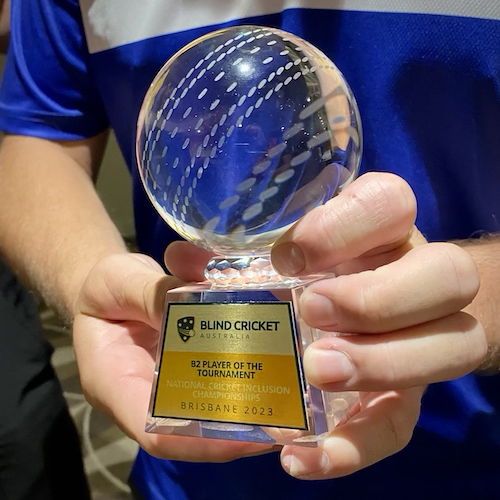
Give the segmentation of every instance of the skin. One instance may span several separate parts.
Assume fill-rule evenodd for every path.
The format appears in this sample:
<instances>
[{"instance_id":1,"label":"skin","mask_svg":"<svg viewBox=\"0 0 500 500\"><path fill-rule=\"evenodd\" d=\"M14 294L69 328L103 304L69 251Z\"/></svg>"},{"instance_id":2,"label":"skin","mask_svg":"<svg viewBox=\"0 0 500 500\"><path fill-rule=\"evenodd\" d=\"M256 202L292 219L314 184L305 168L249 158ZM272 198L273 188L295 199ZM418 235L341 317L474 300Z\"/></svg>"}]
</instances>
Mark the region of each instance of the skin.
<instances>
[{"instance_id":1,"label":"skin","mask_svg":"<svg viewBox=\"0 0 500 500\"><path fill-rule=\"evenodd\" d=\"M484 329L473 317L461 310L473 299L479 287L479 276L474 262L464 250L451 243L428 244L413 224L416 209L414 197L408 185L398 177L388 174L365 174L336 198L307 215L276 243L272 255L274 267L283 274L311 274L328 270L340 275L311 285L301 299L302 316L313 327L360 335L324 338L306 349L304 360L306 376L313 385L327 391L362 390L360 405L351 412L350 417L316 448L285 446L281 453L282 466L293 476L308 479L322 479L350 474L402 449L410 439L419 414L421 398L427 384L460 376L473 370L485 357L487 344ZM166 254L167 264L182 278L194 278L176 268L188 244L179 242L171 245Z\"/></svg>"},{"instance_id":2,"label":"skin","mask_svg":"<svg viewBox=\"0 0 500 500\"><path fill-rule=\"evenodd\" d=\"M402 449L409 441L418 418L422 396L427 384L462 376L480 365L484 373L498 373L498 320L500 316L498 238L428 244L414 225L416 206L412 191L404 181L390 174L366 174L337 197L306 216L277 241L272 253L273 265L285 276L333 271L337 277L313 284L301 298L302 317L312 326L358 335L322 339L305 350L304 371L310 382L326 391L361 390L360 403L317 449L286 446L281 451L281 464L289 474L306 480L340 477L368 466ZM184 282L202 280L209 253L182 241L167 247L164 260L175 277L166 276L160 266L146 255L130 254L94 190L107 133L84 140L57 142L28 137L6 136L0 152L0 252L28 285L73 326L74 343L83 388L89 403L112 416L121 428L147 451L158 457L196 461L225 461L272 450L270 446L148 434L143 428L151 391L155 353L166 291ZM9 0L0 0L0 52L7 49Z\"/></svg>"},{"instance_id":3,"label":"skin","mask_svg":"<svg viewBox=\"0 0 500 500\"><path fill-rule=\"evenodd\" d=\"M475 244L473 253L453 243L427 243L415 227L415 198L407 183L392 174L373 173L362 176L336 198L306 216L276 242L272 255L274 266L284 274L303 274L331 270L340 276L314 285L302 296L302 313L310 324L359 335L324 339L308 347L304 361L306 375L312 383L326 390L363 390L360 405L353 409L349 418L315 449L286 446L281 450L281 464L290 475L306 479L327 478L350 474L402 449L410 439L419 413L421 397L427 384L465 375L494 353L498 339L463 309L472 302L482 279L479 295L496 293L497 267L489 267L497 250L496 244ZM165 291L185 281L200 280L210 254L182 241L172 244L165 253L166 264L176 277L164 275L161 267L147 256L129 253L94 190L93 180L96 176L106 136L102 134L89 140L59 143L28 137L6 136L0 152L0 251L12 267L73 325L74 343L83 388L90 403L113 417L121 428L148 452L159 457L195 461L224 461L271 450L263 445L146 434L144 428L154 370L154 353L161 321ZM497 311L482 307L483 302L473 302L471 307L486 319L485 324L494 326Z\"/></svg>"}]
</instances>

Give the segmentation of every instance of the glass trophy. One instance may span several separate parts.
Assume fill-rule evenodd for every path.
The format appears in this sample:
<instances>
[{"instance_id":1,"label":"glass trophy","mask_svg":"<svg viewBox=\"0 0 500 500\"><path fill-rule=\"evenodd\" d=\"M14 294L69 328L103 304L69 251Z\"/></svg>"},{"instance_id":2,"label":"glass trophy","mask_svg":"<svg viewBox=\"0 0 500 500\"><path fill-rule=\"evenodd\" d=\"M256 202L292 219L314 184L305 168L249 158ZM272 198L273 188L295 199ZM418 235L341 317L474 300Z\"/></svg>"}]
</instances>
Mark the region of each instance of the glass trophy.
<instances>
[{"instance_id":1,"label":"glass trophy","mask_svg":"<svg viewBox=\"0 0 500 500\"><path fill-rule=\"evenodd\" d=\"M309 327L302 319L298 300L308 285L324 276L290 277L277 275L268 257L273 243L302 216L338 194L357 175L361 156L361 124L355 100L341 73L325 54L299 37L277 29L255 26L237 26L210 33L185 46L162 67L148 90L139 115L136 148L138 168L146 192L161 218L185 239L216 254L205 269L206 281L168 291L146 430L148 432L269 443L314 445L335 427L358 398L356 393L326 393L308 384L303 372L302 357L305 348L319 337L336 335Z\"/></svg>"}]
</instances>

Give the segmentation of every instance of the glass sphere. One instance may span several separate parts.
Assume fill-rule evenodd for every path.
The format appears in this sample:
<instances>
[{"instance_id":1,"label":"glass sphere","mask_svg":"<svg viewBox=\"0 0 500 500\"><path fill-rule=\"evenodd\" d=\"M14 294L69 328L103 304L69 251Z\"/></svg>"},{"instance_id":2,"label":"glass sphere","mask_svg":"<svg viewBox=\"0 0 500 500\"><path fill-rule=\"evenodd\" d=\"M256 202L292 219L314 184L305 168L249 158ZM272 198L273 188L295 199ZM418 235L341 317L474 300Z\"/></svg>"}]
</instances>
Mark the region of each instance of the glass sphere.
<instances>
[{"instance_id":1,"label":"glass sphere","mask_svg":"<svg viewBox=\"0 0 500 500\"><path fill-rule=\"evenodd\" d=\"M361 152L361 125L355 100L341 73L327 56L311 44L292 34L277 29L254 26L237 26L213 32L194 41L175 54L160 70L148 90L139 115L136 146L137 162L144 188L161 217L185 239L224 256L256 256L268 254L275 240L303 215L333 197L358 174Z\"/></svg>"}]
</instances>

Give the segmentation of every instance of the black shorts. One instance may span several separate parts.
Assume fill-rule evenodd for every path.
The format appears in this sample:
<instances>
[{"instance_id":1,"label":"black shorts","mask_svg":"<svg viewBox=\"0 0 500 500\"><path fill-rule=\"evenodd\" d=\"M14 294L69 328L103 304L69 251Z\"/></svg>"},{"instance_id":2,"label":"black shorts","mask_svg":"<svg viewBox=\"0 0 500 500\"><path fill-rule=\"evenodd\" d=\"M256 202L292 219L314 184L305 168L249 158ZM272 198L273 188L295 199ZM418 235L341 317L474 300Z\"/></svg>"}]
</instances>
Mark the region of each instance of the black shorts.
<instances>
[{"instance_id":1,"label":"black shorts","mask_svg":"<svg viewBox=\"0 0 500 500\"><path fill-rule=\"evenodd\" d=\"M52 349L43 338L36 305L33 299L0 260L0 500L88 500L90 496L84 472L79 438L65 402L60 384L50 363Z\"/></svg>"}]
</instances>

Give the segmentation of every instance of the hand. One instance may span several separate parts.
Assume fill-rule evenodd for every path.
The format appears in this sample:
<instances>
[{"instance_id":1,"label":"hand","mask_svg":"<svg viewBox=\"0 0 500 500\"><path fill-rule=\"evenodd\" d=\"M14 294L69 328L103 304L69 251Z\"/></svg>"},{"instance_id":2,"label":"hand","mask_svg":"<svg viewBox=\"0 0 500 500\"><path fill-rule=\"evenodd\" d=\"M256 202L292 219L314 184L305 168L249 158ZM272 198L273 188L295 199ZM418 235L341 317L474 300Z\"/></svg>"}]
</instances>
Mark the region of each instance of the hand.
<instances>
[{"instance_id":1,"label":"hand","mask_svg":"<svg viewBox=\"0 0 500 500\"><path fill-rule=\"evenodd\" d=\"M160 266L147 256L138 254L119 254L101 260L91 271L82 289L75 314L73 331L74 343L82 386L86 397L93 406L111 416L127 435L134 439L149 453L157 457L189 461L224 461L269 450L271 446L246 443L145 433L145 427L152 386L156 351L164 306L165 292L181 283L178 279L165 275Z\"/></svg>"},{"instance_id":2,"label":"hand","mask_svg":"<svg viewBox=\"0 0 500 500\"><path fill-rule=\"evenodd\" d=\"M306 215L275 243L272 253L273 266L286 276L333 272L337 277L314 283L301 297L301 313L307 324L323 330L357 335L326 337L310 345L304 356L305 373L309 382L326 391L361 391L359 403L317 448L286 446L281 451L282 466L293 476L310 479L331 478L349 474L372 464L402 449L409 441L418 418L422 396L427 384L455 378L467 374L480 364L487 352L487 343L483 328L474 318L460 311L474 298L479 286L478 272L469 254L456 245L445 243L428 243L414 226L416 206L411 188L401 179L391 174L371 173L362 176L335 198ZM168 248L166 254L167 265L174 274L184 280L201 279L201 269L209 256L186 243L177 242ZM197 264L188 268L182 263L187 251Z\"/></svg>"}]
</instances>

